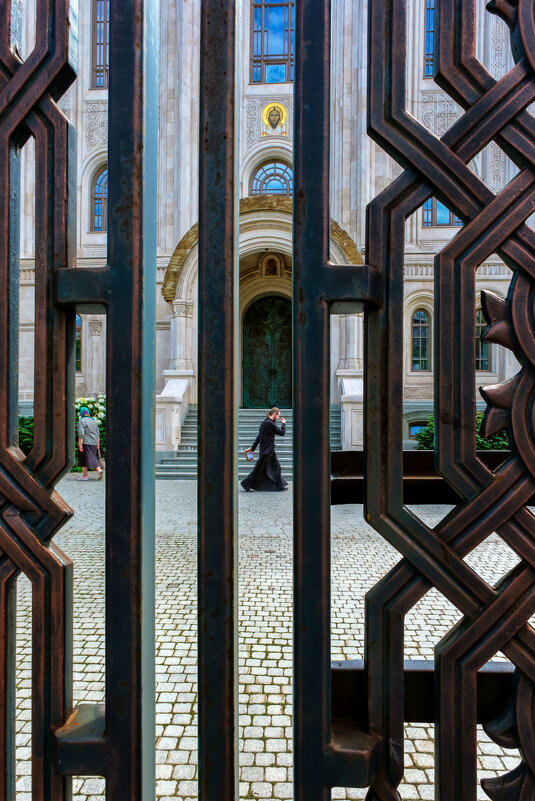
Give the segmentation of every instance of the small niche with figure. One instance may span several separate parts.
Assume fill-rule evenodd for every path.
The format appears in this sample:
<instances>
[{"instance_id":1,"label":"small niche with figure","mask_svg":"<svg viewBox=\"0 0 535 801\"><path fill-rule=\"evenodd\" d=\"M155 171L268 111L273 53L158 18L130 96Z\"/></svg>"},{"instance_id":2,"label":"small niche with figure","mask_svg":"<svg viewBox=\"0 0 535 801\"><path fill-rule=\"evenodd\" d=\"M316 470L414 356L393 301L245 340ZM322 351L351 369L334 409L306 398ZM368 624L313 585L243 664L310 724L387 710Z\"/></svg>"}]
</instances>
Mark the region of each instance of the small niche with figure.
<instances>
[{"instance_id":1,"label":"small niche with figure","mask_svg":"<svg viewBox=\"0 0 535 801\"><path fill-rule=\"evenodd\" d=\"M271 278L271 277L280 278L284 273L285 264L282 256L272 253L267 253L262 256L259 262L259 269L262 277Z\"/></svg>"}]
</instances>

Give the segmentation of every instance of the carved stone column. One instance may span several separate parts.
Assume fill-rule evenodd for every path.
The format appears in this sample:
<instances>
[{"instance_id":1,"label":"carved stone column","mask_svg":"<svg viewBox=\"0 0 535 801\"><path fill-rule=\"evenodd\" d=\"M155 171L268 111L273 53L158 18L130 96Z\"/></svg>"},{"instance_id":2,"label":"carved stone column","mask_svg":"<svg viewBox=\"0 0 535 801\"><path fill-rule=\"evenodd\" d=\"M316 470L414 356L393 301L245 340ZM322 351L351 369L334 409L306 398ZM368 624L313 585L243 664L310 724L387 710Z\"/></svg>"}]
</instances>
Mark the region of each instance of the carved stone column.
<instances>
[{"instance_id":1,"label":"carved stone column","mask_svg":"<svg viewBox=\"0 0 535 801\"><path fill-rule=\"evenodd\" d=\"M338 370L348 370L362 372L363 366L363 319L361 314L351 314L349 315L342 315L340 319L340 356L338 366Z\"/></svg>"},{"instance_id":2,"label":"carved stone column","mask_svg":"<svg viewBox=\"0 0 535 801\"><path fill-rule=\"evenodd\" d=\"M336 375L338 382L338 391L342 408L341 431L342 448L346 450L362 448L363 436L363 318L362 314L341 315L339 322L339 357Z\"/></svg>"},{"instance_id":3,"label":"carved stone column","mask_svg":"<svg viewBox=\"0 0 535 801\"><path fill-rule=\"evenodd\" d=\"M93 397L106 391L105 384L105 317L100 315L93 315L87 319L87 334L85 338L85 342L87 349L87 357L84 361L84 367L86 391L87 395ZM82 342L82 351L84 346L84 342Z\"/></svg>"},{"instance_id":4,"label":"carved stone column","mask_svg":"<svg viewBox=\"0 0 535 801\"><path fill-rule=\"evenodd\" d=\"M192 301L180 299L172 302L172 309L170 335L170 370L192 370L192 362L190 357L191 351L191 346L193 306Z\"/></svg>"}]
</instances>

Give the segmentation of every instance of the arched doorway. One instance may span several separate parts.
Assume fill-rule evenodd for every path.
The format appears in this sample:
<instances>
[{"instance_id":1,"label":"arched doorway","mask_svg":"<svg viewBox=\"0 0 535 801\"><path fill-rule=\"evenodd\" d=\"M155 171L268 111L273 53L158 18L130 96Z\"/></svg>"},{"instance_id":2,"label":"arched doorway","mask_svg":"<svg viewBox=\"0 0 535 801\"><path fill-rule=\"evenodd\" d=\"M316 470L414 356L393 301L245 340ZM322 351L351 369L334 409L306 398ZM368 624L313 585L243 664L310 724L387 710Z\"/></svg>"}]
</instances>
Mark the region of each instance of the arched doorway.
<instances>
[{"instance_id":1,"label":"arched doorway","mask_svg":"<svg viewBox=\"0 0 535 801\"><path fill-rule=\"evenodd\" d=\"M246 312L243 327L243 399L245 408L269 408L273 406L288 408L292 406L292 370L291 349L292 341L291 302L283 297L267 296L253 303Z\"/></svg>"}]
</instances>

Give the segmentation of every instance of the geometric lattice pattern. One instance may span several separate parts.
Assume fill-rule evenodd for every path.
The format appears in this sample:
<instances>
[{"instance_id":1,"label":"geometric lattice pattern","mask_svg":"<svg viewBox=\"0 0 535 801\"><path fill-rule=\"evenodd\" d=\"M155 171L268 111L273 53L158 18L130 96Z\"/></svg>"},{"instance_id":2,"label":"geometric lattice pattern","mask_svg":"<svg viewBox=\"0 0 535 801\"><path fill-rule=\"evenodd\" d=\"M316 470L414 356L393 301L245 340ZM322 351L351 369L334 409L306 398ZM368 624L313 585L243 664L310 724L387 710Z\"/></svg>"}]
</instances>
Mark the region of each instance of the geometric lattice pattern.
<instances>
[{"instance_id":1,"label":"geometric lattice pattern","mask_svg":"<svg viewBox=\"0 0 535 801\"><path fill-rule=\"evenodd\" d=\"M476 798L477 671L500 650L516 667L509 708L496 708L496 719L485 728L500 745L519 748L522 760L517 769L500 779L482 782L490 799L526 799L535 797L535 632L528 622L535 611L535 518L525 505L535 490L535 233L524 223L535 207L535 121L526 109L535 99L535 5L532 0L492 0L487 9L501 16L510 28L515 67L497 82L475 57L476 1L440 0L435 63L435 80L465 111L440 140L406 112L407 0L370 0L369 135L405 168L403 173L369 205L368 260L382 277L382 307L368 312L367 393L368 481L367 517L372 524L404 557L367 596L367 666L369 734L380 738L379 761L368 799L395 799L403 773L404 678L403 661L404 616L431 587L435 587L463 613L463 620L435 647L436 797L445 800ZM436 467L462 500L433 530L404 506L402 494L402 348L403 248L405 219L435 194L463 221L463 227L435 259L435 368ZM483 428L487 434L507 429L511 444L511 457L494 472L481 463L475 451L475 277L477 267L494 252L514 271L507 300L485 292L481 302L488 326L484 338L511 349L522 366L517 376L506 384L480 390L488 405ZM495 530L520 558L518 565L492 588L463 559ZM466 165L493 140L519 167L518 175L496 196Z\"/></svg>"},{"instance_id":2,"label":"geometric lattice pattern","mask_svg":"<svg viewBox=\"0 0 535 801\"><path fill-rule=\"evenodd\" d=\"M31 580L33 597L32 730L32 779L34 799L68 799L71 781L51 768L55 731L71 712L70 619L71 562L50 540L72 512L52 488L68 468L73 439L74 311L57 309L54 302L54 279L56 268L70 266L73 242L69 219L75 191L69 180L69 154L72 129L55 103L76 77L69 62L69 17L67 0L37 0L39 19L34 50L22 62L16 34L21 28L16 16L17 3L0 2L0 226L2 241L0 256L0 503L0 684L2 691L0 709L0 798L14 799L14 672L15 642L14 613L16 577L20 570ZM35 143L36 226L35 265L35 442L26 459L17 447L19 230L19 150L31 136Z\"/></svg>"}]
</instances>

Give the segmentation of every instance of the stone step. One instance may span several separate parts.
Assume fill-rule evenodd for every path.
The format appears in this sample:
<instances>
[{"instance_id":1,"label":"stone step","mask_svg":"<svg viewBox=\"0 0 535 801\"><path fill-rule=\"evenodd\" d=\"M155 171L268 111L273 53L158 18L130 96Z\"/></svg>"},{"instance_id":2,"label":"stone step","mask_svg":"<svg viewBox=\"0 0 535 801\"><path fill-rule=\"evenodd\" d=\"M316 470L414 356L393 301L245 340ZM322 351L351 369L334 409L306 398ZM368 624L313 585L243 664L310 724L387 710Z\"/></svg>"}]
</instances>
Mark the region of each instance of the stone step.
<instances>
[{"instance_id":1,"label":"stone step","mask_svg":"<svg viewBox=\"0 0 535 801\"><path fill-rule=\"evenodd\" d=\"M196 406L189 406L181 431L181 442L175 455L163 458L156 466L156 479L197 479L197 469L198 419ZM241 480L252 470L254 463L245 461L243 451L253 443L257 436L260 423L265 415L265 409L239 409L238 414L238 475ZM287 421L286 436L276 438L276 449L284 477L291 481L293 471L292 410L282 409L281 414ZM333 431L331 442L333 449L340 449L340 407L333 407L331 415L331 424Z\"/></svg>"}]
</instances>

